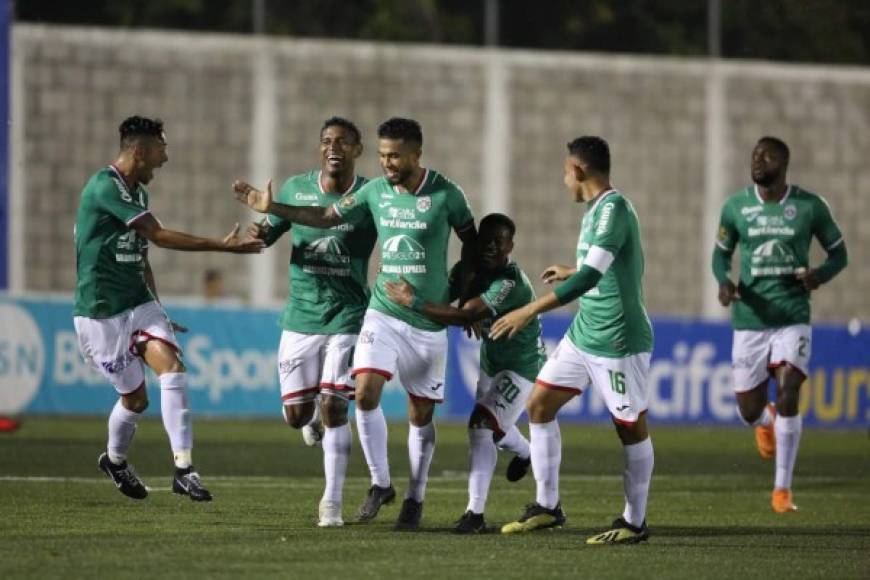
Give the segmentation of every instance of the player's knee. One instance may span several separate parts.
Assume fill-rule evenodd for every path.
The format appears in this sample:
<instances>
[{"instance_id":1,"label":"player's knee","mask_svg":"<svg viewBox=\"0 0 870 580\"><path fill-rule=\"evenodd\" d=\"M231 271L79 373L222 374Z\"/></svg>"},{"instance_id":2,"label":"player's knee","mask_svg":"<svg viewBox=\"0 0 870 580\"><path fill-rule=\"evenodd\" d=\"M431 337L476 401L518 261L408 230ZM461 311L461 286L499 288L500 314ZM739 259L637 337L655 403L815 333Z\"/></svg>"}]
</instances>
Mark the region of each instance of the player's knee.
<instances>
[{"instance_id":1,"label":"player's knee","mask_svg":"<svg viewBox=\"0 0 870 580\"><path fill-rule=\"evenodd\" d=\"M555 414L551 412L550 408L541 397L531 397L527 403L527 410L530 421L534 423L546 423L554 420Z\"/></svg>"},{"instance_id":2,"label":"player's knee","mask_svg":"<svg viewBox=\"0 0 870 580\"><path fill-rule=\"evenodd\" d=\"M312 419L312 413L304 413L303 405L283 405L283 416L287 425L295 429L300 429L306 425Z\"/></svg>"},{"instance_id":3,"label":"player's knee","mask_svg":"<svg viewBox=\"0 0 870 580\"><path fill-rule=\"evenodd\" d=\"M322 399L321 408L321 414L324 424L329 427L337 427L347 423L348 413L348 401L340 397L328 395Z\"/></svg>"},{"instance_id":4,"label":"player's knee","mask_svg":"<svg viewBox=\"0 0 870 580\"><path fill-rule=\"evenodd\" d=\"M379 404L379 397L374 391L357 389L355 396L355 401L356 405L359 409L367 411L374 410Z\"/></svg>"},{"instance_id":5,"label":"player's knee","mask_svg":"<svg viewBox=\"0 0 870 580\"><path fill-rule=\"evenodd\" d=\"M125 409L138 414L142 413L147 409L149 402L144 385L132 393L122 396L122 405Z\"/></svg>"}]
</instances>

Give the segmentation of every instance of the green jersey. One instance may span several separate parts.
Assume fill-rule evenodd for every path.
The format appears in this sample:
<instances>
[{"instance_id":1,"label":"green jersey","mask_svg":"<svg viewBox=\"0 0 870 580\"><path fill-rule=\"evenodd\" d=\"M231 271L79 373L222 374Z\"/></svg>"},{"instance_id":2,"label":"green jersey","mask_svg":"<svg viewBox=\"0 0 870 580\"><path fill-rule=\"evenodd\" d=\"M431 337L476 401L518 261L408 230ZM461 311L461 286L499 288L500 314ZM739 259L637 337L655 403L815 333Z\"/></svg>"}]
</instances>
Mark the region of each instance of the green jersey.
<instances>
[{"instance_id":1,"label":"green jersey","mask_svg":"<svg viewBox=\"0 0 870 580\"><path fill-rule=\"evenodd\" d=\"M504 270L484 282L485 289L479 296L491 311L492 317L483 321L482 326L483 338L481 342L480 355L481 370L490 377L503 370L511 370L533 383L546 359L546 353L541 337L541 326L539 316L535 318L512 338L494 341L489 338L489 331L492 323L506 313L526 305L536 299L534 290L528 278L515 262L511 261Z\"/></svg>"},{"instance_id":2,"label":"green jersey","mask_svg":"<svg viewBox=\"0 0 870 580\"><path fill-rule=\"evenodd\" d=\"M326 229L295 224L270 214L267 218L270 227L265 240L269 246L292 227L292 250L289 271L289 297L279 322L282 329L305 334L355 334L359 332L370 295L367 283L368 262L377 236L371 218L367 216ZM276 201L289 205L326 207L356 192L368 181L359 175L348 190L342 193L325 192L320 184L321 172L317 170L288 178L280 190Z\"/></svg>"},{"instance_id":3,"label":"green jersey","mask_svg":"<svg viewBox=\"0 0 870 580\"><path fill-rule=\"evenodd\" d=\"M740 273L738 287L741 299L733 302L732 322L735 329L746 330L769 328L810 323L810 294L795 276L796 268L808 268L811 239L814 235L826 250L830 251L843 243L843 237L825 200L819 196L792 185L780 201L764 202L755 186L748 187L728 198L722 209L717 245L729 255L739 247L740 253Z\"/></svg>"},{"instance_id":4,"label":"green jersey","mask_svg":"<svg viewBox=\"0 0 870 580\"><path fill-rule=\"evenodd\" d=\"M642 281L644 261L638 217L630 201L619 192L610 189L593 201L582 220L576 255L578 271L591 247L596 246L610 253L614 258L595 288L581 296L579 310L570 327L568 337L580 349L593 355L616 358L652 351L653 343L652 328L645 308Z\"/></svg>"},{"instance_id":5,"label":"green jersey","mask_svg":"<svg viewBox=\"0 0 870 580\"><path fill-rule=\"evenodd\" d=\"M400 192L383 177L371 181L354 194L350 194L333 206L346 221L355 222L369 214L373 217L381 245L381 266L369 306L422 330L435 331L443 329L445 325L432 321L423 315L390 300L384 288L384 282L403 277L415 287L419 297L428 302L447 304L449 296L447 264L447 251L451 228L460 231L473 226L473 216L464 193L457 185L435 171L426 169L420 185L414 192Z\"/></svg>"},{"instance_id":6,"label":"green jersey","mask_svg":"<svg viewBox=\"0 0 870 580\"><path fill-rule=\"evenodd\" d=\"M141 183L130 189L120 174L112 165L94 174L82 190L74 230L76 253L77 281L75 294L74 315L98 319L109 318L154 299L145 281L144 274L146 259L147 240L140 237L129 225L148 212L148 193Z\"/></svg>"}]
</instances>

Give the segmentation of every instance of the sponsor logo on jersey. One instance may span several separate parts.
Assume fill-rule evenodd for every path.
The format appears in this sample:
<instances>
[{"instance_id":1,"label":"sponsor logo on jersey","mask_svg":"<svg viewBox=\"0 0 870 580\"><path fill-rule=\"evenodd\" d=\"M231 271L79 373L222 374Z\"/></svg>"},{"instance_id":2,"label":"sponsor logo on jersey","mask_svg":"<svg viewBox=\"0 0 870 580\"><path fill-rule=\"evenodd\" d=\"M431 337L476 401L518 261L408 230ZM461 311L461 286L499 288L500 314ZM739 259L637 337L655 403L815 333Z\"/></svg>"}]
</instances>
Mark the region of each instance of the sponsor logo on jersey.
<instances>
[{"instance_id":1,"label":"sponsor logo on jersey","mask_svg":"<svg viewBox=\"0 0 870 580\"><path fill-rule=\"evenodd\" d=\"M784 207L783 212L784 217L788 220L792 220L796 217L797 213L797 209L794 204L790 204Z\"/></svg>"},{"instance_id":2,"label":"sponsor logo on jersey","mask_svg":"<svg viewBox=\"0 0 870 580\"><path fill-rule=\"evenodd\" d=\"M390 218L411 220L416 219L416 214L413 209L405 208L400 208L390 207L387 213Z\"/></svg>"},{"instance_id":3,"label":"sponsor logo on jersey","mask_svg":"<svg viewBox=\"0 0 870 580\"><path fill-rule=\"evenodd\" d=\"M318 201L318 196L315 194L311 194L300 192L296 192L295 197L296 201L314 201L314 202Z\"/></svg>"},{"instance_id":4,"label":"sponsor logo on jersey","mask_svg":"<svg viewBox=\"0 0 870 580\"><path fill-rule=\"evenodd\" d=\"M741 213L748 222L752 222L759 214L763 210L762 206L753 206L749 207L741 207Z\"/></svg>"},{"instance_id":5,"label":"sponsor logo on jersey","mask_svg":"<svg viewBox=\"0 0 870 580\"><path fill-rule=\"evenodd\" d=\"M311 242L304 250L304 261L309 263L304 263L302 267L303 272L319 275L336 276L351 276L349 265L350 259L348 250L342 241L334 236L327 236Z\"/></svg>"},{"instance_id":6,"label":"sponsor logo on jersey","mask_svg":"<svg viewBox=\"0 0 870 580\"><path fill-rule=\"evenodd\" d=\"M426 254L425 249L421 243L406 235L397 235L386 240L383 245L382 258L383 262L392 261L407 261L420 262L426 259ZM426 273L427 269L425 264L394 265L385 263L382 267L382 271L387 273L404 274L415 273L419 274Z\"/></svg>"},{"instance_id":7,"label":"sponsor logo on jersey","mask_svg":"<svg viewBox=\"0 0 870 580\"><path fill-rule=\"evenodd\" d=\"M727 240L728 238L728 233L727 229L723 226L719 226L718 236L718 240L723 242Z\"/></svg>"},{"instance_id":8,"label":"sponsor logo on jersey","mask_svg":"<svg viewBox=\"0 0 870 580\"><path fill-rule=\"evenodd\" d=\"M596 231L596 235L600 235L606 232L613 209L614 205L613 202L608 202L603 206L600 219L599 219Z\"/></svg>"},{"instance_id":9,"label":"sponsor logo on jersey","mask_svg":"<svg viewBox=\"0 0 870 580\"><path fill-rule=\"evenodd\" d=\"M756 247L751 256L751 265L750 272L752 276L778 276L790 274L794 273L795 262L795 258L790 248L779 240L769 240Z\"/></svg>"},{"instance_id":10,"label":"sponsor logo on jersey","mask_svg":"<svg viewBox=\"0 0 870 580\"><path fill-rule=\"evenodd\" d=\"M116 359L111 361L104 361L99 364L103 369L103 370L109 374L118 374L128 367L135 357L132 353L126 352Z\"/></svg>"},{"instance_id":11,"label":"sponsor logo on jersey","mask_svg":"<svg viewBox=\"0 0 870 580\"><path fill-rule=\"evenodd\" d=\"M378 205L378 207L382 209L390 206L391 204L390 200L385 202L380 202Z\"/></svg>"},{"instance_id":12,"label":"sponsor logo on jersey","mask_svg":"<svg viewBox=\"0 0 870 580\"><path fill-rule=\"evenodd\" d=\"M344 208L348 208L352 206L355 202L355 196L351 194L345 196L338 202L340 207Z\"/></svg>"},{"instance_id":13,"label":"sponsor logo on jersey","mask_svg":"<svg viewBox=\"0 0 870 580\"><path fill-rule=\"evenodd\" d=\"M516 285L515 281L504 279L502 286L498 293L492 300L492 305L495 306L500 305L507 297Z\"/></svg>"},{"instance_id":14,"label":"sponsor logo on jersey","mask_svg":"<svg viewBox=\"0 0 870 580\"><path fill-rule=\"evenodd\" d=\"M419 212L424 213L430 209L432 205L431 196L422 196L417 199L416 203L416 207Z\"/></svg>"}]
</instances>

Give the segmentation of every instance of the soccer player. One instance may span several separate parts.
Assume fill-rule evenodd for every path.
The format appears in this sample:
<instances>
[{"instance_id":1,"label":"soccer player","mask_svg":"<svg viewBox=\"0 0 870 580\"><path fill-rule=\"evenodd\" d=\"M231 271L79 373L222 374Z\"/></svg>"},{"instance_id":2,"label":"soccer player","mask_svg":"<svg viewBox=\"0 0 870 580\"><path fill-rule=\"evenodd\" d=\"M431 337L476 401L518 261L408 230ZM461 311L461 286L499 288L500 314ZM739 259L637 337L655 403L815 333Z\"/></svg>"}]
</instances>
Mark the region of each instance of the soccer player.
<instances>
[{"instance_id":1,"label":"soccer player","mask_svg":"<svg viewBox=\"0 0 870 580\"><path fill-rule=\"evenodd\" d=\"M276 203L271 198L271 184L262 192L243 182L233 185L238 199L256 211L275 215L289 221L322 228L357 222L367 215L372 215L381 245L381 268L355 349L352 375L356 380L356 417L360 440L372 477L372 484L358 515L359 521L372 521L382 505L394 501L395 493L390 476L387 452L387 424L380 405L381 394L386 381L397 375L408 394L410 481L396 525L398 530L416 530L420 523L427 480L435 445L435 430L432 419L435 404L443 401L447 340L445 327L415 310L397 304L386 296L385 282L403 276L418 289L421 300L441 304L448 301L447 247L451 227L463 242L463 255L467 264L476 234L473 216L462 189L439 173L421 166L423 136L419 123L410 119L392 118L379 125L378 156L385 176L371 181L355 193L328 207L305 207Z\"/></svg>"},{"instance_id":2,"label":"soccer player","mask_svg":"<svg viewBox=\"0 0 870 580\"><path fill-rule=\"evenodd\" d=\"M785 182L790 154L786 144L778 138L766 136L757 141L751 156L751 177L754 184L729 197L722 210L717 240L712 259L712 270L719 283L718 299L724 307L731 306L732 325L734 329L732 351L734 384L740 418L755 429L758 451L763 458L775 458L776 470L771 502L774 512L785 513L797 510L792 499L792 479L802 428L798 407L800 388L807 375L811 348L810 293L839 273L847 264L846 244L827 203L822 197ZM809 268L809 248L814 235L827 253L827 259L817 268ZM740 272L737 286L729 277L732 254L740 247ZM768 402L768 381L771 375L776 379L776 406Z\"/></svg>"},{"instance_id":3,"label":"soccer player","mask_svg":"<svg viewBox=\"0 0 870 580\"><path fill-rule=\"evenodd\" d=\"M353 351L370 295L367 283L368 262L377 236L371 217L367 215L357 223L343 223L327 229L298 225L292 227L292 252L289 271L290 291L280 323L283 330L278 355L278 366L285 421L293 428L302 429L307 443L312 444L322 436L326 485L319 507L319 527L342 526L342 491L351 445L351 432L348 422L348 403L354 388L350 375ZM320 134L320 169L290 177L281 188L277 199L282 203L327 207L357 192L368 180L355 174L355 162L362 152L361 131L350 121L336 116L324 121ZM262 224L254 224L254 234L271 246L294 224L275 215L268 215ZM320 396L320 414L315 411L318 392ZM325 433L319 423L318 414L325 426Z\"/></svg>"},{"instance_id":4,"label":"soccer player","mask_svg":"<svg viewBox=\"0 0 870 580\"><path fill-rule=\"evenodd\" d=\"M476 404L468 422L470 450L469 501L466 511L456 524L455 531L461 534L476 534L486 531L484 509L497 458L497 447L513 452L515 456L509 465L507 475L508 481L517 481L527 474L530 463L529 442L515 425L532 390L533 382L546 357L538 319L533 321L513 338L497 344L490 340L487 334L491 320L535 299L534 291L526 275L509 256L514 246L515 223L504 214L491 214L481 219L477 241L478 258L483 270L474 283L478 292L460 308L444 304L426 302L417 296L417 290L404 279L386 282L387 296L404 306L416 309L431 319L444 324L467 327L481 322L480 374L476 392ZM459 299L459 289L451 283L450 301Z\"/></svg>"},{"instance_id":5,"label":"soccer player","mask_svg":"<svg viewBox=\"0 0 870 580\"><path fill-rule=\"evenodd\" d=\"M645 512L654 459L646 421L648 403L647 380L653 343L652 329L644 306L642 279L644 264L638 219L630 200L610 186L610 154L608 144L601 137L586 136L570 141L564 165L564 181L575 202L587 201L588 209L581 222L577 248L577 267L551 266L542 275L546 283L564 280L554 291L500 318L492 326L490 338L513 337L537 316L580 297L580 307L568 332L539 373L528 403L532 467L537 486L536 502L529 505L520 520L504 525L502 533L524 532L562 525L566 519L561 507L558 484L561 455L561 438L556 416L559 409L591 383L606 402L625 452L624 487L626 503L622 515L615 520L610 529L587 540L589 544L635 543L648 539Z\"/></svg>"},{"instance_id":6,"label":"soccer player","mask_svg":"<svg viewBox=\"0 0 870 580\"><path fill-rule=\"evenodd\" d=\"M187 397L187 377L173 327L157 298L153 274L147 258L148 241L162 248L191 251L217 251L239 253L258 253L264 248L261 240L237 237L238 225L222 240L202 238L164 228L149 210L149 193L145 187L152 179L155 171L168 161L167 144L162 121L133 116L120 124L120 153L115 161L92 176L82 191L75 226L77 273L74 313L74 323L81 353L115 388L120 396L109 417L107 451L99 457L99 466L123 494L135 499L145 499L148 491L126 459L141 413L148 407L143 363L151 368L159 377L163 423L169 437L175 463L172 490L195 501L209 501L212 497L192 465L192 429Z\"/></svg>"}]
</instances>

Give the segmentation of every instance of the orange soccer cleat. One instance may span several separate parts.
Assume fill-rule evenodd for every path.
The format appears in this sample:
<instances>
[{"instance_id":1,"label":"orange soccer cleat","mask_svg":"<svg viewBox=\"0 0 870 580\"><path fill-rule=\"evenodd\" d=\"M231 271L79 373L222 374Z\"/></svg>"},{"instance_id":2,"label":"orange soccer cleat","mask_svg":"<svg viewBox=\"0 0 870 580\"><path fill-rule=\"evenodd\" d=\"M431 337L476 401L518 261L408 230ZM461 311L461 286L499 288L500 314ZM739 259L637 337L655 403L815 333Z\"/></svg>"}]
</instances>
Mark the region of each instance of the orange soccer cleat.
<instances>
[{"instance_id":1,"label":"orange soccer cleat","mask_svg":"<svg viewBox=\"0 0 870 580\"><path fill-rule=\"evenodd\" d=\"M773 418L770 424L766 426L759 426L755 428L755 434L756 444L759 454L764 459L770 459L775 456L776 448L776 442L774 430L774 422L776 414L775 406L771 403L768 403L767 407Z\"/></svg>"},{"instance_id":2,"label":"orange soccer cleat","mask_svg":"<svg viewBox=\"0 0 870 580\"><path fill-rule=\"evenodd\" d=\"M774 489L771 498L771 503L773 511L777 513L785 513L794 512L798 510L797 506L793 504L791 491L787 489Z\"/></svg>"}]
</instances>

